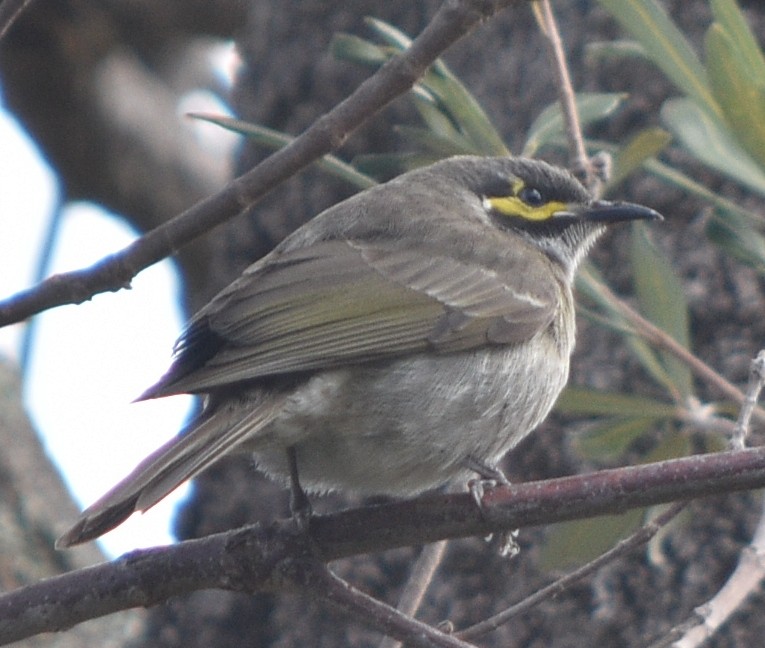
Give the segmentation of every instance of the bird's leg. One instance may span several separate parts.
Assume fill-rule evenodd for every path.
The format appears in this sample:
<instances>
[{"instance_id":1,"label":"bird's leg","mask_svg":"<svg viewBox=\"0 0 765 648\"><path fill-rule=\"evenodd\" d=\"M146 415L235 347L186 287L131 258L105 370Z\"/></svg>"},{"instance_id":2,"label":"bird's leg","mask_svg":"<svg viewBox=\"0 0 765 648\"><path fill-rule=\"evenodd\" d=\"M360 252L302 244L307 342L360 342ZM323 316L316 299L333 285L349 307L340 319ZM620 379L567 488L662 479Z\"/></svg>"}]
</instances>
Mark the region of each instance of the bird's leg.
<instances>
[{"instance_id":1,"label":"bird's leg","mask_svg":"<svg viewBox=\"0 0 765 648\"><path fill-rule=\"evenodd\" d=\"M465 465L480 476L476 479L471 479L468 483L468 488L470 493L480 510L483 511L483 497L486 490L501 485L510 485L509 481L500 468L488 464L470 455L466 460ZM515 529L504 531L498 534L497 539L498 553L503 557L508 556L512 557L520 553L520 547L517 541L519 530ZM494 534L490 534L486 539L487 542L492 540Z\"/></svg>"},{"instance_id":2,"label":"bird's leg","mask_svg":"<svg viewBox=\"0 0 765 648\"><path fill-rule=\"evenodd\" d=\"M482 509L482 501L485 491L500 485L510 485L509 481L502 471L502 470L495 466L487 464L471 455L466 458L465 462L465 466L479 475L479 479L471 479L468 483L468 489L478 507Z\"/></svg>"},{"instance_id":3,"label":"bird's leg","mask_svg":"<svg viewBox=\"0 0 765 648\"><path fill-rule=\"evenodd\" d=\"M290 510L293 518L301 529L307 530L309 521L312 514L312 509L311 504L305 492L300 484L296 450L294 446L287 447L287 457L290 479Z\"/></svg>"}]
</instances>

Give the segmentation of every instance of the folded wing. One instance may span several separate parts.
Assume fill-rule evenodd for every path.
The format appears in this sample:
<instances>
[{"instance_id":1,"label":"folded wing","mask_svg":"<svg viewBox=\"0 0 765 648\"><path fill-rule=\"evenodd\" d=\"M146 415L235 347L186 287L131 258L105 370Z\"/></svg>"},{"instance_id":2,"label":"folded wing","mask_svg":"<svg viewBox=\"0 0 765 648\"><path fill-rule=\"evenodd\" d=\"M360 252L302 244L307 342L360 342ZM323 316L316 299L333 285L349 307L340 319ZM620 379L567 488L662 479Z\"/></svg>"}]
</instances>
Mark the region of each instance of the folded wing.
<instances>
[{"instance_id":1,"label":"folded wing","mask_svg":"<svg viewBox=\"0 0 765 648\"><path fill-rule=\"evenodd\" d=\"M221 386L278 374L307 371L387 358L428 350L445 353L495 344L513 344L528 339L551 322L555 300L554 285L535 285L533 292L520 292L510 287L496 271L445 254L427 253L383 242L372 244L346 240L330 240L279 255L254 266L196 316L178 342L175 363L168 373L140 398L149 398L184 392L205 392Z\"/></svg>"}]
</instances>

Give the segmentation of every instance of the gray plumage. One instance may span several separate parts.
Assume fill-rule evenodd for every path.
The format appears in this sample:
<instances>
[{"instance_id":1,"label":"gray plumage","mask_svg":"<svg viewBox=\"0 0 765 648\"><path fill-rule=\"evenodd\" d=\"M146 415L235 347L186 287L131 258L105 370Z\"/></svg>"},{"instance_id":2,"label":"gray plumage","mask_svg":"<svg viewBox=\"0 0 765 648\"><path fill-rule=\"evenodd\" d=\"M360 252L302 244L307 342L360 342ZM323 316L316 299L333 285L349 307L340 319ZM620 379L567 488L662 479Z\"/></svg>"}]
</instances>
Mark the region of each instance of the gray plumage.
<instances>
[{"instance_id":1,"label":"gray plumage","mask_svg":"<svg viewBox=\"0 0 765 648\"><path fill-rule=\"evenodd\" d=\"M330 208L292 234L269 255L249 268L193 318L176 346L176 359L167 374L140 397L144 399L186 392L207 394L204 412L188 432L163 446L88 510L58 544L64 546L95 538L121 522L135 510L146 510L183 482L232 451L251 452L261 470L280 480L288 478L287 448L294 448L301 484L309 491L345 490L363 494L412 495L452 480L470 479L476 466L490 468L545 418L566 382L575 336L574 304L571 285L577 265L608 222L659 216L650 209L628 204L595 202L569 173L535 160L465 157L454 158L408 173Z\"/></svg>"}]
</instances>

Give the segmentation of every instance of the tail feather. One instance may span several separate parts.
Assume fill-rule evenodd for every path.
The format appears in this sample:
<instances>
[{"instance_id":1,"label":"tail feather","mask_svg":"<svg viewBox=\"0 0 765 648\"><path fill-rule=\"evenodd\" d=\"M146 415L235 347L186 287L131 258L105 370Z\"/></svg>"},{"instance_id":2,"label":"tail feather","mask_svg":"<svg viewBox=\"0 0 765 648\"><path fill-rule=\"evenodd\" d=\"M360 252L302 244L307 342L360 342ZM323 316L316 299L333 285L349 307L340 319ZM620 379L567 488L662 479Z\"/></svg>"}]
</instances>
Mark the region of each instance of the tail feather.
<instances>
[{"instance_id":1,"label":"tail feather","mask_svg":"<svg viewBox=\"0 0 765 648\"><path fill-rule=\"evenodd\" d=\"M192 426L188 432L169 441L141 462L128 476L82 513L78 522L56 541L56 548L64 548L97 538L120 524L136 511L146 511L187 480L192 478L244 442L249 440L274 419L284 401L282 397L273 397L258 404L237 405L224 405Z\"/></svg>"}]
</instances>

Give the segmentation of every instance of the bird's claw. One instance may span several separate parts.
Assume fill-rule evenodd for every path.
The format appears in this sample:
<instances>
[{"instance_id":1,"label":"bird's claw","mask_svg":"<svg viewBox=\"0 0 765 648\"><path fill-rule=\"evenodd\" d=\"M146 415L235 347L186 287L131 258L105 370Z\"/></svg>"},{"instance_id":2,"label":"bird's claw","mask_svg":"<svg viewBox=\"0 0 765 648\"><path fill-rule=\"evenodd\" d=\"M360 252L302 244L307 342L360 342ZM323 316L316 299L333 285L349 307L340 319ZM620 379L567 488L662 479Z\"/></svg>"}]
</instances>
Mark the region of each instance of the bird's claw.
<instances>
[{"instance_id":1,"label":"bird's claw","mask_svg":"<svg viewBox=\"0 0 765 648\"><path fill-rule=\"evenodd\" d=\"M503 472L498 468L473 461L470 466L479 473L480 477L468 481L468 489L479 510L484 511L483 498L487 490L490 490L499 486L505 486L511 484ZM512 558L520 552L520 547L517 541L519 530L502 531L497 536L497 548L500 556ZM485 537L487 542L492 541L494 534Z\"/></svg>"},{"instance_id":2,"label":"bird's claw","mask_svg":"<svg viewBox=\"0 0 765 648\"><path fill-rule=\"evenodd\" d=\"M483 510L483 497L487 490L490 490L498 486L497 480L491 479L475 478L468 481L468 489L470 494L478 507Z\"/></svg>"}]
</instances>

